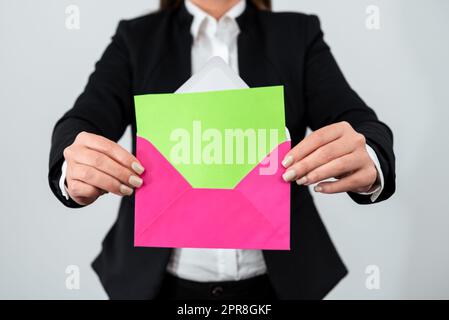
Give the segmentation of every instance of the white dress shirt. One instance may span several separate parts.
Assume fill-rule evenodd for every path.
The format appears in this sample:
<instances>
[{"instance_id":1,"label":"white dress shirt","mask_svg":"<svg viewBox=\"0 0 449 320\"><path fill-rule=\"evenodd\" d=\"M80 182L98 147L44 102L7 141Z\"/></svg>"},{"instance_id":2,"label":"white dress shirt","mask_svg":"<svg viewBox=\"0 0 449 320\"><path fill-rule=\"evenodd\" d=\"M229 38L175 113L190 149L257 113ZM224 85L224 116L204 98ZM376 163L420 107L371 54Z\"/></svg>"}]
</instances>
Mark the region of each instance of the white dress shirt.
<instances>
[{"instance_id":1,"label":"white dress shirt","mask_svg":"<svg viewBox=\"0 0 449 320\"><path fill-rule=\"evenodd\" d=\"M168 265L167 271L181 278L200 282L213 281L242 280L266 273L266 267L261 250L208 249L183 248L174 250ZM212 56L220 56L238 74L237 36L241 32L235 19L245 10L246 2L241 0L217 21L190 1L185 0L187 11L194 17L191 27L191 33L193 37L192 54L192 74L196 73Z\"/></svg>"},{"instance_id":2,"label":"white dress shirt","mask_svg":"<svg viewBox=\"0 0 449 320\"><path fill-rule=\"evenodd\" d=\"M201 282L242 280L266 273L267 269L261 250L210 249L181 248L174 250L166 270L176 276L184 279ZM192 72L196 73L212 56L220 56L238 74L238 61L237 38L240 32L236 19L246 9L246 0L241 0L218 20L209 15L189 0L185 0L185 4L188 11L193 17L191 28L191 33L193 37L193 44L191 49L192 65ZM384 184L384 179L378 159L373 149L367 145L367 150L378 171L378 186L372 191L364 194L371 195L371 200L375 201L382 191ZM65 186L66 168L66 163L64 162L59 186L63 195L68 199L69 197Z\"/></svg>"}]
</instances>

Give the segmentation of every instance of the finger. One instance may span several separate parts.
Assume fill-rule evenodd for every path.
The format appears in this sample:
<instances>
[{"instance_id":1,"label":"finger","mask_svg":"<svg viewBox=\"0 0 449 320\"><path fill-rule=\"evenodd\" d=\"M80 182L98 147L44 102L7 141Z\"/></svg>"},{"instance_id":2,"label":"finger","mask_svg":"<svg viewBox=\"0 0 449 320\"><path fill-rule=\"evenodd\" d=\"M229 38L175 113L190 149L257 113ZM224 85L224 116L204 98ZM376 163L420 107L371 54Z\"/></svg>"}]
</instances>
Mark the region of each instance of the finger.
<instances>
[{"instance_id":1,"label":"finger","mask_svg":"<svg viewBox=\"0 0 449 320\"><path fill-rule=\"evenodd\" d=\"M301 160L321 146L326 144L341 137L343 134L350 126L347 122L341 122L340 123L332 124L319 129L315 131L305 138L298 144L288 152L286 156L282 162L282 165L286 168L290 166L294 163Z\"/></svg>"},{"instance_id":2,"label":"finger","mask_svg":"<svg viewBox=\"0 0 449 320\"><path fill-rule=\"evenodd\" d=\"M125 195L128 196L133 193L133 189L122 183L118 180L99 170L93 167L82 164L72 164L70 172L70 179L78 180L98 188L115 194L121 196Z\"/></svg>"},{"instance_id":3,"label":"finger","mask_svg":"<svg viewBox=\"0 0 449 320\"><path fill-rule=\"evenodd\" d=\"M100 189L85 183L81 181L75 180L68 180L68 185L67 189L70 196L74 201L81 205L86 205L90 204L103 194L104 194L104 191Z\"/></svg>"},{"instance_id":4,"label":"finger","mask_svg":"<svg viewBox=\"0 0 449 320\"><path fill-rule=\"evenodd\" d=\"M106 155L95 150L89 149L82 147L73 147L73 156L72 160L80 164L84 164L96 168L101 171L117 179L124 184L133 187L140 187L144 181L140 177L136 176L134 172L120 164Z\"/></svg>"},{"instance_id":5,"label":"finger","mask_svg":"<svg viewBox=\"0 0 449 320\"><path fill-rule=\"evenodd\" d=\"M108 139L98 135L82 132L77 136L77 140L84 145L89 148L105 154L127 168L132 168L136 173L141 174L145 170L138 160L129 152L125 149L116 143Z\"/></svg>"},{"instance_id":6,"label":"finger","mask_svg":"<svg viewBox=\"0 0 449 320\"><path fill-rule=\"evenodd\" d=\"M320 166L310 172L305 176L296 181L300 185L304 184L307 185L318 183L318 182L332 178L341 178L347 175L351 172L356 171L359 167L358 163L357 158L354 154L348 154L333 160L330 162Z\"/></svg>"},{"instance_id":7,"label":"finger","mask_svg":"<svg viewBox=\"0 0 449 320\"><path fill-rule=\"evenodd\" d=\"M321 182L315 187L315 191L320 193L331 194L343 192L347 192L352 191L356 189L370 186L372 179L366 170L359 170L348 176L340 180L332 182Z\"/></svg>"},{"instance_id":8,"label":"finger","mask_svg":"<svg viewBox=\"0 0 449 320\"><path fill-rule=\"evenodd\" d=\"M305 177L308 174L314 170L338 158L350 153L350 152L354 151L354 147L343 138L333 141L319 148L315 151L310 154L303 159L295 163L290 167L289 166L288 171L292 170L295 173L285 173L289 177L293 177L293 181L294 180Z\"/></svg>"}]
</instances>

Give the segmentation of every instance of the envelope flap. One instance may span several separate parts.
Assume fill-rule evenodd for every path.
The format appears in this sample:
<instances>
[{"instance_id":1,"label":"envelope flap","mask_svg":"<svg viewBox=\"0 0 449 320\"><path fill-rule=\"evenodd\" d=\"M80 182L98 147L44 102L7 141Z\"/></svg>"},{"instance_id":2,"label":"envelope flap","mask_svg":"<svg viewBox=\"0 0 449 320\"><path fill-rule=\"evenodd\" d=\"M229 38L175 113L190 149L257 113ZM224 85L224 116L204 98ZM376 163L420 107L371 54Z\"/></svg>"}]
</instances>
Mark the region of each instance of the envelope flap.
<instances>
[{"instance_id":1,"label":"envelope flap","mask_svg":"<svg viewBox=\"0 0 449 320\"><path fill-rule=\"evenodd\" d=\"M142 233L142 228L146 228L160 214L176 199L185 192L192 188L188 183L170 163L166 161L165 157L148 141L140 137L137 137L137 152L142 164L146 169L142 175L143 185L136 190L135 197L136 202L135 207L135 230L136 234ZM149 197L148 194L157 194L157 197ZM153 208L149 215L146 208Z\"/></svg>"},{"instance_id":2,"label":"envelope flap","mask_svg":"<svg viewBox=\"0 0 449 320\"><path fill-rule=\"evenodd\" d=\"M290 188L290 184L285 182L282 177L283 172L281 162L292 146L290 141L286 141L281 144L267 156L267 158L252 170L248 174L236 187L235 190L243 194L254 206L271 224L280 233L287 234L289 231L289 222L290 216L287 214L279 214L279 212L290 212L290 203L289 198ZM268 168L263 164L269 163Z\"/></svg>"},{"instance_id":3,"label":"envelope flap","mask_svg":"<svg viewBox=\"0 0 449 320\"><path fill-rule=\"evenodd\" d=\"M137 135L146 139L152 143L194 188L213 188L232 189L275 147L286 140L283 90L282 86L195 93L171 94L153 94L136 96L135 101L137 128Z\"/></svg>"}]
</instances>

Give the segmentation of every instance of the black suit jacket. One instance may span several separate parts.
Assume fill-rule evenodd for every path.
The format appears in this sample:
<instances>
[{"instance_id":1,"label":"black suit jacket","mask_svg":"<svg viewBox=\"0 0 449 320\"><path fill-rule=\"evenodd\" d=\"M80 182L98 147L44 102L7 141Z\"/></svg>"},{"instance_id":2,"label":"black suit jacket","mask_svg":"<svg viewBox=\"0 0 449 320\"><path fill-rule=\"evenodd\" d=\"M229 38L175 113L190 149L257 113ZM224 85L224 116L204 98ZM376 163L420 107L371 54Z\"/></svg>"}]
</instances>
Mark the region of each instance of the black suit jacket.
<instances>
[{"instance_id":1,"label":"black suit jacket","mask_svg":"<svg viewBox=\"0 0 449 320\"><path fill-rule=\"evenodd\" d=\"M348 121L356 130L365 135L368 144L377 152L385 178L385 188L377 202L384 200L391 196L395 188L395 173L392 134L388 127L379 121L374 113L348 85L324 40L318 17L295 13L276 13L258 10L248 2L247 10L237 19L241 30L238 40L238 54L240 75L250 87L284 85L286 122L294 145L303 139L307 126L314 130L335 122ZM172 93L191 76L191 51L192 39L190 32L192 17L182 6L175 10L157 12L128 21L121 21L116 32L75 104L57 123L53 133L49 167L49 184L56 197L66 206L79 207L76 203L63 197L58 187L64 148L71 144L79 132L85 131L101 135L115 141L119 139L128 125L132 126L134 152L136 131L133 95L152 93ZM330 239L314 205L313 199L307 187L299 187L294 182L291 186L291 251L263 251L271 281L280 299L321 299L346 275L347 271ZM137 248L133 247L134 197L122 198L117 220L103 242L103 249L92 265L110 298L127 298L150 299L157 294L172 249L164 248ZM371 203L368 196L349 194L355 201L362 204Z\"/></svg>"}]
</instances>

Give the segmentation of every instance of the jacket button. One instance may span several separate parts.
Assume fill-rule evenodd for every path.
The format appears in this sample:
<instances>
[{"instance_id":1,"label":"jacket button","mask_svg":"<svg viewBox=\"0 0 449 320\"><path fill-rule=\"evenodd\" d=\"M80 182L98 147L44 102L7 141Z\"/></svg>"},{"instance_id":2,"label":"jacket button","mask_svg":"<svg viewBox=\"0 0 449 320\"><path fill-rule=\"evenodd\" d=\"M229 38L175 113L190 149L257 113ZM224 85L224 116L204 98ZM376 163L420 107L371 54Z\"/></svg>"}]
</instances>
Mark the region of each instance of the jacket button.
<instances>
[{"instance_id":1,"label":"jacket button","mask_svg":"<svg viewBox=\"0 0 449 320\"><path fill-rule=\"evenodd\" d=\"M219 286L214 286L216 287L213 287L212 291L212 295L216 297L220 296L223 292L223 287Z\"/></svg>"}]
</instances>

